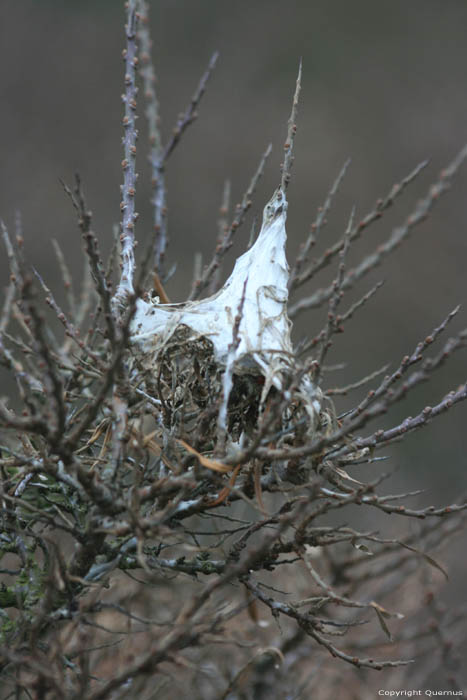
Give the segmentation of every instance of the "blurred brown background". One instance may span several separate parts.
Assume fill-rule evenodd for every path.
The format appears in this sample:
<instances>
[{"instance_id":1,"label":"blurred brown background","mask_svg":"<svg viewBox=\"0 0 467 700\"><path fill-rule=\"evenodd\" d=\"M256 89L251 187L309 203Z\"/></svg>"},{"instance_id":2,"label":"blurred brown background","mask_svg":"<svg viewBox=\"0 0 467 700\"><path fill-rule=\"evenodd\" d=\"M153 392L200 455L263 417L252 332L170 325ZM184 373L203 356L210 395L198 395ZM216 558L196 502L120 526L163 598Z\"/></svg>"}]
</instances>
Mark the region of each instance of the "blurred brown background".
<instances>
[{"instance_id":1,"label":"blurred brown background","mask_svg":"<svg viewBox=\"0 0 467 700\"><path fill-rule=\"evenodd\" d=\"M239 200L266 145L271 141L274 148L250 215L224 268L224 276L247 241L253 215L258 215L277 183L285 131L299 58L303 58L304 74L293 178L289 191L289 257L291 261L331 183L347 156L353 160L322 237L323 246L340 236L353 203L360 217L421 159L431 158L430 165L390 212L353 247L351 262L372 250L410 212L414 204L466 140L467 2L452 0L421 0L390 2L328 0L277 2L165 0L151 3L155 58L159 80L163 135L167 138L179 112L185 107L214 49L220 50L220 60L200 109L200 115L171 158L168 171L170 243L169 260L179 266L167 289L172 299L183 300L191 287L194 252L201 251L207 261L217 234L216 222L225 178L231 179L233 204ZM121 149L123 15L122 2L7 1L0 3L1 176L0 215L12 229L16 210L22 213L28 257L59 294L60 281L50 239L57 238L75 268L81 269L80 238L72 209L57 178L72 182L74 171L81 173L103 250L108 250L113 222L118 222ZM387 280L383 290L354 319L329 357L329 362L347 362L348 368L330 377L331 384L351 381L408 351L457 304L465 301L467 253L466 167L425 224L417 228L407 243L342 303L344 308L379 279ZM453 481L464 483L465 407L459 407L423 434L412 436L397 456L416 477L427 472L425 449L430 457L436 485L450 492ZM399 416L440 398L447 389L464 379L465 356L452 359L447 370L400 408ZM144 117L140 118L138 209L141 213L138 233L142 240L151 227ZM311 312L297 320L297 329L312 335L321 327L322 315ZM467 325L466 309L455 322L457 328ZM324 275L313 284L327 284L332 277Z\"/></svg>"},{"instance_id":2,"label":"blurred brown background","mask_svg":"<svg viewBox=\"0 0 467 700\"><path fill-rule=\"evenodd\" d=\"M179 266L167 289L172 299L183 300L191 287L194 253L200 250L207 261L217 234L217 217L225 178L231 179L234 204L239 201L266 145L271 141L274 149L248 219L222 272L226 277L236 256L246 245L253 216L259 214L278 182L279 166L299 59L303 58L304 73L293 176L289 191L289 256L290 262L343 162L350 156L353 160L322 237L323 246L340 236L353 203L361 217L422 159L431 158L430 165L391 210L356 243L349 258L354 263L387 237L394 226L403 221L443 168L467 140L466 37L467 3L463 0L394 0L390 2L334 0L254 0L162 0L150 2L163 136L167 138L179 112L185 107L214 49L220 52L219 62L199 111L200 115L170 160L168 175L170 241L169 260ZM121 182L123 3L112 0L87 1L3 0L0 4L0 144L1 162L0 215L12 230L17 209L22 215L28 256L60 298L61 283L51 243L56 237L81 279L80 237L72 208L59 183L59 177L71 184L75 170L80 172L103 251L109 250L113 224L119 220L119 186ZM351 322L327 361L348 363L328 379L331 385L351 382L392 360L392 367L456 305L465 302L467 253L467 170L465 165L452 190L443 197L426 223L416 229L404 246L344 299L343 309L380 279L387 280L382 290ZM465 487L467 405L461 406L393 449L394 487L426 488L419 504L445 503L458 497ZM428 384L421 387L383 421L388 426L438 400L465 379L465 356L459 354ZM144 117L140 119L138 166L140 177L136 205L141 214L137 232L142 241L151 227ZM296 323L297 335L314 335L322 325L323 313L309 312ZM451 326L451 332L467 326L466 306ZM316 279L315 285L328 284L333 272ZM5 281L6 269L3 253L0 270Z\"/></svg>"}]
</instances>

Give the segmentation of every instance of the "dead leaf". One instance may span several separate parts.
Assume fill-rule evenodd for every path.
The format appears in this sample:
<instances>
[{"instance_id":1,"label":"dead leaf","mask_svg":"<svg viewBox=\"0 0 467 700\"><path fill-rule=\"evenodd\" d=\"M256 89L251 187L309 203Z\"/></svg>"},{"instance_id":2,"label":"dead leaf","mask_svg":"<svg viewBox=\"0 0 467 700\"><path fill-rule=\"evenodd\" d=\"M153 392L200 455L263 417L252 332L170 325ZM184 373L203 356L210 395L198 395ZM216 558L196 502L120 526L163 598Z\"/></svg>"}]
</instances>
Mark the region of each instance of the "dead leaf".
<instances>
[{"instance_id":1,"label":"dead leaf","mask_svg":"<svg viewBox=\"0 0 467 700\"><path fill-rule=\"evenodd\" d=\"M446 580L449 580L449 576L443 567L431 557L423 552L402 542L398 541L401 546L417 554L423 558L426 562L432 566L437 569L445 576Z\"/></svg>"},{"instance_id":2,"label":"dead leaf","mask_svg":"<svg viewBox=\"0 0 467 700\"><path fill-rule=\"evenodd\" d=\"M230 465L226 465L222 463L203 456L196 450L182 439L175 439L180 444L189 452L197 457L201 465L207 468L217 472L224 473L230 472L232 468Z\"/></svg>"},{"instance_id":3,"label":"dead leaf","mask_svg":"<svg viewBox=\"0 0 467 700\"><path fill-rule=\"evenodd\" d=\"M206 505L208 507L214 507L221 504L225 501L234 485L239 472L241 468L241 464L234 468L234 471L230 478L228 486L225 486L220 492L218 496L215 500L207 502Z\"/></svg>"}]
</instances>

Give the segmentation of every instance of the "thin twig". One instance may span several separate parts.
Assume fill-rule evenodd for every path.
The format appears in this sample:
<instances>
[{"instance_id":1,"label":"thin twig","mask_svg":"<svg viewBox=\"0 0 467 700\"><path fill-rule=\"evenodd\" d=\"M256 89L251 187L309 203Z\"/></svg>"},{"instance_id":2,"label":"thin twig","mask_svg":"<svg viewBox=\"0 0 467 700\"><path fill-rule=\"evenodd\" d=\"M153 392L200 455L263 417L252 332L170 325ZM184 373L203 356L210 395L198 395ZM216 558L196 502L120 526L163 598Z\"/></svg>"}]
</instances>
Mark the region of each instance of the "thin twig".
<instances>
[{"instance_id":1,"label":"thin twig","mask_svg":"<svg viewBox=\"0 0 467 700\"><path fill-rule=\"evenodd\" d=\"M381 263L382 259L387 255L397 249L408 236L414 227L425 219L440 196L450 188L451 181L467 156L467 144L446 168L441 171L439 179L430 187L426 196L418 202L416 207L403 224L393 230L389 238L377 248L375 252L365 257L361 263L347 274L343 282L343 289L350 288L358 280ZM388 197L359 223L352 232L351 239L357 238L368 223L380 217L383 210L392 203L395 197L402 192L404 186L414 178L427 163L422 163L399 185L394 186ZM289 310L289 314L292 319L306 309L316 308L329 299L332 293L332 286L325 288L319 289L310 296L295 303ZM329 263L332 258L342 247L342 240L331 248L315 263L311 267L296 278L294 289L309 279L319 270Z\"/></svg>"},{"instance_id":2,"label":"thin twig","mask_svg":"<svg viewBox=\"0 0 467 700\"><path fill-rule=\"evenodd\" d=\"M185 112L181 114L172 132L170 139L163 150L161 162L159 167L164 165L179 142L184 132L188 127L197 117L197 109L201 99L206 91L207 84L217 62L219 54L216 50L211 57L207 69L201 78L197 88Z\"/></svg>"},{"instance_id":3,"label":"thin twig","mask_svg":"<svg viewBox=\"0 0 467 700\"><path fill-rule=\"evenodd\" d=\"M228 219L230 203L231 189L231 185L230 180L225 180L221 206L219 210L218 229L217 245L221 244L228 230ZM220 266L215 271L208 287L208 295L214 294L218 290L220 271ZM194 276L193 285L201 276L201 269L198 274Z\"/></svg>"},{"instance_id":4,"label":"thin twig","mask_svg":"<svg viewBox=\"0 0 467 700\"><path fill-rule=\"evenodd\" d=\"M220 454L224 453L226 439L228 431L227 419L229 398L233 385L233 375L234 371L236 354L240 343L239 329L243 316L243 310L248 280L248 274L245 279L239 304L232 331L232 340L228 348L227 362L222 381L222 401L219 409L217 438L218 452Z\"/></svg>"},{"instance_id":5,"label":"thin twig","mask_svg":"<svg viewBox=\"0 0 467 700\"><path fill-rule=\"evenodd\" d=\"M338 320L336 317L336 311L343 297L342 286L344 277L346 257L350 243L350 237L352 229L355 212L355 208L353 208L349 219L347 228L344 237L344 245L340 255L341 259L339 265L335 281L333 283L333 293L329 302L328 311L325 328L323 330L320 339L320 345L318 355L316 359L316 367L314 375L315 384L319 384L321 377L321 370L328 350L331 344L331 337L339 328Z\"/></svg>"},{"instance_id":6,"label":"thin twig","mask_svg":"<svg viewBox=\"0 0 467 700\"><path fill-rule=\"evenodd\" d=\"M293 149L296 131L297 129L297 120L299 97L301 88L302 66L302 61L300 60L298 73L296 81L296 85L293 100L291 113L288 122L288 127L286 141L284 145L284 161L282 165L281 180L280 186L282 191L285 192L290 181L291 171L294 159L293 154Z\"/></svg>"},{"instance_id":7,"label":"thin twig","mask_svg":"<svg viewBox=\"0 0 467 700\"><path fill-rule=\"evenodd\" d=\"M58 261L62 276L63 283L70 313L73 319L75 318L76 312L76 303L73 288L72 278L63 253L56 239L52 239L52 243Z\"/></svg>"},{"instance_id":8,"label":"thin twig","mask_svg":"<svg viewBox=\"0 0 467 700\"><path fill-rule=\"evenodd\" d=\"M269 144L261 159L258 167L244 195L240 204L237 204L234 217L222 240L217 246L216 250L210 262L206 267L201 277L196 283L189 297L190 300L197 299L200 295L209 285L212 277L218 268L222 259L226 253L232 246L235 232L243 222L246 214L252 203L251 199L256 188L259 180L264 172L265 165L273 146Z\"/></svg>"},{"instance_id":9,"label":"thin twig","mask_svg":"<svg viewBox=\"0 0 467 700\"><path fill-rule=\"evenodd\" d=\"M322 227L327 222L326 218L332 205L333 199L338 190L350 163L350 158L344 164L342 168L328 193L323 206L319 207L317 216L311 225L309 235L301 247L290 275L289 287L293 288L295 279L296 279L303 265L306 261L310 250L315 244Z\"/></svg>"},{"instance_id":10,"label":"thin twig","mask_svg":"<svg viewBox=\"0 0 467 700\"><path fill-rule=\"evenodd\" d=\"M327 396L340 395L346 395L352 390L360 387L372 380L384 372L386 372L389 366L390 365L384 365L384 366L368 375L357 381L342 387L332 388L327 389L325 393Z\"/></svg>"},{"instance_id":11,"label":"thin twig","mask_svg":"<svg viewBox=\"0 0 467 700\"><path fill-rule=\"evenodd\" d=\"M60 181L66 193L70 198L73 205L78 215L78 222L81 230L85 245L85 250L88 257L91 272L99 299L101 301L110 341L113 342L116 333L111 305L111 297L103 266L96 235L92 229L92 213L88 210L84 196L79 175L75 174L75 193L73 194L69 187L62 181ZM83 299L83 308L87 306L86 296Z\"/></svg>"},{"instance_id":12,"label":"thin twig","mask_svg":"<svg viewBox=\"0 0 467 700\"><path fill-rule=\"evenodd\" d=\"M391 207L396 199L402 194L405 189L419 174L428 164L428 161L423 161L407 176L399 183L394 184L387 196L383 199L378 199L373 209L355 225L351 235L351 240L354 241L376 220L381 218L385 210ZM342 238L324 252L322 256L316 260L305 270L296 276L292 285L292 290L296 289L303 284L308 281L316 274L331 263L333 257L339 253L344 243Z\"/></svg>"}]
</instances>

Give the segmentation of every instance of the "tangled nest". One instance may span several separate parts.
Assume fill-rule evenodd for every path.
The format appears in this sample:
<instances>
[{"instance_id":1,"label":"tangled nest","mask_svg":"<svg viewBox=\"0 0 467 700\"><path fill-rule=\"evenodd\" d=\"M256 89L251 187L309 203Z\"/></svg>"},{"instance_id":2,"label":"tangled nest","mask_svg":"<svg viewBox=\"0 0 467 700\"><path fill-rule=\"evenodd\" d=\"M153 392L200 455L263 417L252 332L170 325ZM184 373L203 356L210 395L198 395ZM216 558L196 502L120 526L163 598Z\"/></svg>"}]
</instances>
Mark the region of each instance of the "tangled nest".
<instances>
[{"instance_id":1,"label":"tangled nest","mask_svg":"<svg viewBox=\"0 0 467 700\"><path fill-rule=\"evenodd\" d=\"M193 330L181 324L164 344L149 352L147 344L143 353L132 345L130 364L130 374L135 385L157 405L159 411L153 437L166 445L175 439L182 440L201 455L218 455L219 427L219 409L223 396L223 377L225 369L217 360L212 342L206 337L193 338ZM270 442L279 448L283 446L298 447L310 439L310 419L307 407L292 375L283 375L288 382L282 392L272 385L264 402L263 397L265 378L261 371L244 370L233 374L227 409L227 421L228 443L226 453L226 465L229 458L235 459L236 450L254 438L260 426L266 424L269 434L277 433ZM323 398L318 420L314 426L314 438L328 435L338 426L333 402L328 398Z\"/></svg>"}]
</instances>

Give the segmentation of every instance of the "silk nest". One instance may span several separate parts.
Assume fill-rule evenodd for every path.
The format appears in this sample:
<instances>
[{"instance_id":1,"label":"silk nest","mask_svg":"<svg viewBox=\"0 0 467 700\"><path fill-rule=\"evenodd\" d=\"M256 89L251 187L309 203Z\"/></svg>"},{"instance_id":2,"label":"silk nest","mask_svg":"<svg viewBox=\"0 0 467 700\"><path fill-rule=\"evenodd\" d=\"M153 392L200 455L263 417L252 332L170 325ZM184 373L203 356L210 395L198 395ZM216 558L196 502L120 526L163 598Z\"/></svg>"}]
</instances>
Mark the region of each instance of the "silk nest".
<instances>
[{"instance_id":1,"label":"silk nest","mask_svg":"<svg viewBox=\"0 0 467 700\"><path fill-rule=\"evenodd\" d=\"M309 418L309 431L314 433L319 423L323 394L306 373L294 380L295 364L291 333L292 325L287 313L289 269L286 257L286 223L288 206L284 191L279 187L264 209L262 227L254 245L237 259L232 272L221 289L211 296L198 301L166 304L138 299L135 313L131 326L131 339L135 352L156 365L165 348L180 335L185 339L204 339L212 343L214 357L224 376L224 400L226 405L234 374L262 375L264 379L261 400L262 406L272 387L281 392L286 400L301 402Z\"/></svg>"}]
</instances>

